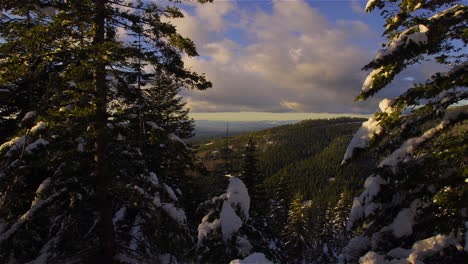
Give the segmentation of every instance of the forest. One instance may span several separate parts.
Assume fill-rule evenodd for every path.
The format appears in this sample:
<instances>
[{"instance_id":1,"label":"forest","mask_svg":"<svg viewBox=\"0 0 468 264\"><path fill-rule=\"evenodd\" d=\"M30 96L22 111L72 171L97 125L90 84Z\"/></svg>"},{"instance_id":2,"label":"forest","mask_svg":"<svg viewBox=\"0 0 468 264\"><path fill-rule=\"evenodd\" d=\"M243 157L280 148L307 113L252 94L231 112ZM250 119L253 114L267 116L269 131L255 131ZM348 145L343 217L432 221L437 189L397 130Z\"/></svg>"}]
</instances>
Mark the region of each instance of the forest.
<instances>
[{"instance_id":1,"label":"forest","mask_svg":"<svg viewBox=\"0 0 468 264\"><path fill-rule=\"evenodd\" d=\"M200 57L194 41L180 33L174 21L188 15L180 6L182 1L112 0L2 0L0 7L0 263L115 263L278 264L412 264L465 263L468 258L467 102L468 98L468 8L463 0L368 0L365 12L377 12L385 21L383 32L386 42L367 65L353 65L369 72L355 101L371 101L385 90L393 89L398 76L412 67L431 63L445 66L424 81L412 83L395 97L379 100L379 110L369 118L346 117L308 120L249 133L193 141L195 121L190 117L191 102L183 98L185 90L209 92L218 88L205 74L188 65L187 59ZM196 0L190 6L216 4L209 0Z\"/></svg>"}]
</instances>

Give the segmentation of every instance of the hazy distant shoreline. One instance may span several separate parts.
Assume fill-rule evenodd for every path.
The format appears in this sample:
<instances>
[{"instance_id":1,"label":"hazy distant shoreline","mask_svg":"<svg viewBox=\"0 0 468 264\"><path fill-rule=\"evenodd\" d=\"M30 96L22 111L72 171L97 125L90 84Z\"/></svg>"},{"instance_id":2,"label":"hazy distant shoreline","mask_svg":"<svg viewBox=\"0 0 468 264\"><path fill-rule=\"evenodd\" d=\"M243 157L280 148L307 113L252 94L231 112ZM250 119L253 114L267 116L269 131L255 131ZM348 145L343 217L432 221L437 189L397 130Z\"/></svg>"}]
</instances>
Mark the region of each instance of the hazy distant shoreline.
<instances>
[{"instance_id":1,"label":"hazy distant shoreline","mask_svg":"<svg viewBox=\"0 0 468 264\"><path fill-rule=\"evenodd\" d=\"M284 113L258 112L215 112L211 113L190 113L190 117L191 117L198 121L236 121L240 122L257 121L265 122L272 121L299 121L309 119L334 118L343 117L362 117L364 118L372 116L370 115L361 114L339 113L294 113L290 112Z\"/></svg>"}]
</instances>

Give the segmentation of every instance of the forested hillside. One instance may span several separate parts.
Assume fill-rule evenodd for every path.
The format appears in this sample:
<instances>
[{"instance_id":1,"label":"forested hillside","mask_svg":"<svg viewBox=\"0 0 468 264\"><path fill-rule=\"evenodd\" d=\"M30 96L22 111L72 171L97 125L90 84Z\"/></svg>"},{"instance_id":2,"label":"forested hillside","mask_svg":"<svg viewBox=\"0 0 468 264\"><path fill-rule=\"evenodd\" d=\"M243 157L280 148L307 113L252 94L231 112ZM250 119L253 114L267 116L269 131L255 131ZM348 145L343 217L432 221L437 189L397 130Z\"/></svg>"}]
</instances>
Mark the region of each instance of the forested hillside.
<instances>
[{"instance_id":1,"label":"forested hillside","mask_svg":"<svg viewBox=\"0 0 468 264\"><path fill-rule=\"evenodd\" d=\"M270 250L283 257L295 252L286 253L287 250L295 250L292 244L299 243L292 234L301 233L316 243L305 245L303 252L308 252L309 257L334 258L339 248L349 235L344 228L346 220L346 213L350 208L351 198L361 190L364 179L362 175L369 173L376 160L375 156L365 152L359 162L341 166L341 161L347 146L364 119L352 118L337 118L335 119L307 120L298 123L230 137L198 141L197 156L206 166L207 170L197 174L190 184L198 192L193 196L206 198L220 194L227 181L226 175L239 176L246 182L246 163L250 162L246 157L249 153L248 147L254 144L255 150L256 184L248 187L250 195L256 197L258 201L252 201L253 213L257 218L252 224L271 240L269 245L274 245ZM296 225L291 225L291 213L302 215L297 221ZM329 224L332 216L338 214L342 218L334 222L334 228ZM285 229L279 236L274 235L277 228ZM324 244L328 251L323 253ZM337 237L340 232L342 237Z\"/></svg>"}]
</instances>

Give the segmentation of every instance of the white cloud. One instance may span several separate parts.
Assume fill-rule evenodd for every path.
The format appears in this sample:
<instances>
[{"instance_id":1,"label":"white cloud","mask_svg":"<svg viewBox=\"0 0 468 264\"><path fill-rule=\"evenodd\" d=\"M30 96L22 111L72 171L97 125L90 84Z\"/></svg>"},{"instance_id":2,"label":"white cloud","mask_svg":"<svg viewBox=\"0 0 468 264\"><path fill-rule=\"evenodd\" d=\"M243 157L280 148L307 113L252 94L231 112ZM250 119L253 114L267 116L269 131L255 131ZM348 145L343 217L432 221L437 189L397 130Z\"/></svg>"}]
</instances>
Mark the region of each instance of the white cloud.
<instances>
[{"instance_id":1,"label":"white cloud","mask_svg":"<svg viewBox=\"0 0 468 264\"><path fill-rule=\"evenodd\" d=\"M260 10L247 10L238 8L234 2L219 2L198 6L191 13L185 12L186 17L175 22L179 31L194 40L201 57L184 59L186 66L197 72L205 73L209 80L213 82L214 87L206 91L183 91L183 95L187 98L193 111L212 112L220 111L335 112L360 112L373 111L371 105L377 105L378 98L362 103L355 103L354 98L358 95L365 73L359 69L373 58L373 54L351 42L361 38L378 35L361 21L343 20L331 23L317 10L304 1L273 1L271 13ZM245 38L234 37L227 33L231 29L242 30ZM241 18L241 23L230 20L227 16Z\"/></svg>"},{"instance_id":2,"label":"white cloud","mask_svg":"<svg viewBox=\"0 0 468 264\"><path fill-rule=\"evenodd\" d=\"M367 1L359 0L351 0L350 3L352 11L358 14L365 14L365 5Z\"/></svg>"}]
</instances>

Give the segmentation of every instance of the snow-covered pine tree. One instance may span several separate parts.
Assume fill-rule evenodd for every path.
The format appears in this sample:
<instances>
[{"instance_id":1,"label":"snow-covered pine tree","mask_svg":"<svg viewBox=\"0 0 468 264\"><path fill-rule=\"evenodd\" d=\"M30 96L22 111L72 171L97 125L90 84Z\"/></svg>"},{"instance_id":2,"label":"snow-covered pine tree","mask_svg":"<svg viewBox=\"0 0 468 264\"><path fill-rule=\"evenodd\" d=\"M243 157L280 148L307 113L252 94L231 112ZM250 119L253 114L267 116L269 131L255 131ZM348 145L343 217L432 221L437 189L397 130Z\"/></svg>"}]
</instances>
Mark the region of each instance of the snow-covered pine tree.
<instances>
[{"instance_id":1,"label":"snow-covered pine tree","mask_svg":"<svg viewBox=\"0 0 468 264\"><path fill-rule=\"evenodd\" d=\"M468 67L466 48L467 43L468 9L462 1L408 0L392 1L370 0L365 8L369 12L378 7L387 19L385 34L389 39L388 43L364 69L374 69L365 80L359 99L363 100L373 95L386 86L408 66L429 61L439 64L441 71L436 73L423 83L416 84L396 98L383 100L380 104L381 111L364 123L352 140L344 157L345 161L352 157L355 148L364 148L371 142L385 156L376 169L375 174L368 177L364 184L365 190L354 199L347 227L361 229L360 235L350 241L344 250L343 260L352 263L451 263L463 263L468 258L467 231L467 216L468 184L466 180L466 107L453 106L467 99Z\"/></svg>"},{"instance_id":2,"label":"snow-covered pine tree","mask_svg":"<svg viewBox=\"0 0 468 264\"><path fill-rule=\"evenodd\" d=\"M198 227L198 238L197 247L198 263L227 263L231 260L243 258L255 252L261 252L270 257L266 242L261 233L256 230L248 223L250 215L250 198L245 184L238 177L233 177L229 179L229 184L226 192L220 196L213 198L200 205L199 210L207 212Z\"/></svg>"},{"instance_id":3,"label":"snow-covered pine tree","mask_svg":"<svg viewBox=\"0 0 468 264\"><path fill-rule=\"evenodd\" d=\"M350 208L350 198L346 191L345 191L340 194L340 198L336 204L332 211L332 216L330 219L331 223L332 234L332 238L329 244L330 250L335 257L339 255L342 249L346 244L349 240L350 234L347 230L346 225L348 221L349 212Z\"/></svg>"},{"instance_id":4,"label":"snow-covered pine tree","mask_svg":"<svg viewBox=\"0 0 468 264\"><path fill-rule=\"evenodd\" d=\"M146 62L182 87L205 89L212 85L201 76L184 69L181 52L193 56L197 55L193 43L177 33L174 26L163 21L164 17L175 18L183 16L177 8L139 1L2 1L0 6L2 10L0 31L3 40L0 46L0 88L8 105L2 105L2 121L12 119L13 129L4 130L8 141L1 145L0 204L0 262L41 263L86 262L100 260L110 264L114 259L125 263L164 262L180 260L186 257L185 251L192 245L186 223L184 211L180 208L180 193L168 177L157 176L171 173L174 163L188 165L182 157L190 152L171 127L157 126L158 120L135 105L148 103L142 92L143 77L159 79L159 75L141 73L142 62L135 65L135 61ZM142 44L137 47L117 37L130 32L137 33ZM3 109L8 109L9 113L4 115ZM160 155L171 151L173 155ZM24 100L17 100L25 95Z\"/></svg>"},{"instance_id":5,"label":"snow-covered pine tree","mask_svg":"<svg viewBox=\"0 0 468 264\"><path fill-rule=\"evenodd\" d=\"M288 216L287 224L284 229L282 235L284 242L284 258L282 261L285 263L302 263L310 261L312 257L309 252L311 248L313 248L310 226L310 222L308 218L310 211L305 209L304 200L302 193L296 193L291 203Z\"/></svg>"}]
</instances>

